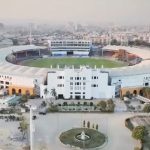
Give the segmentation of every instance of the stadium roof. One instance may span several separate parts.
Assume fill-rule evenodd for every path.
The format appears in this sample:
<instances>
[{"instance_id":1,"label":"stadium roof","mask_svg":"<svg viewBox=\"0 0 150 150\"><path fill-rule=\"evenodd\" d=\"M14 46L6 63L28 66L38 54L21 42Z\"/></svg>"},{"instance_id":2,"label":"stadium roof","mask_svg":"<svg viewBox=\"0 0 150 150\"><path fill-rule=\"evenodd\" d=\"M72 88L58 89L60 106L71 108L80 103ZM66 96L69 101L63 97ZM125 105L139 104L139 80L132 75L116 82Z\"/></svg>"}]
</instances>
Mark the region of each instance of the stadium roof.
<instances>
[{"instance_id":1,"label":"stadium roof","mask_svg":"<svg viewBox=\"0 0 150 150\"><path fill-rule=\"evenodd\" d=\"M46 75L49 70L48 68L40 68L24 66L17 65L10 63L5 59L6 57L7 56L13 52L15 52L32 49L34 50L37 49L42 49L45 47L41 47L32 45L26 45L22 46L14 46L5 48L1 48L0 51L0 72L1 74L14 75L18 76L19 75L24 76L28 77L27 76L32 78L33 76L33 78L42 77L42 78L46 76Z\"/></svg>"},{"instance_id":2,"label":"stadium roof","mask_svg":"<svg viewBox=\"0 0 150 150\"><path fill-rule=\"evenodd\" d=\"M141 63L131 66L128 66L119 68L105 69L109 71L111 77L112 76L127 76L131 75L146 74L150 74L150 49L146 48L133 47L121 46L107 46L103 48L103 51L108 50L117 50L122 49L127 51L128 52L136 55L143 59Z\"/></svg>"},{"instance_id":3,"label":"stadium roof","mask_svg":"<svg viewBox=\"0 0 150 150\"><path fill-rule=\"evenodd\" d=\"M37 49L42 49L45 47L41 47L32 45L25 45L23 46L14 46L0 49L0 73L5 75L5 74L9 75L24 76L33 78L44 77L48 74L46 73L52 69L48 68L40 68L24 66L17 65L7 62L5 58L10 54L13 52L15 52L32 49L34 50ZM103 48L104 52L106 50L116 50L123 49L129 52L130 53L135 54L143 59L144 60L140 63L133 66L122 67L118 68L110 68L112 69L103 68L103 71L106 71L110 73L110 76L114 77L117 76L125 76L143 74L150 74L150 49L133 47L117 46L107 46ZM58 69L54 69L52 70L56 70Z\"/></svg>"}]
</instances>

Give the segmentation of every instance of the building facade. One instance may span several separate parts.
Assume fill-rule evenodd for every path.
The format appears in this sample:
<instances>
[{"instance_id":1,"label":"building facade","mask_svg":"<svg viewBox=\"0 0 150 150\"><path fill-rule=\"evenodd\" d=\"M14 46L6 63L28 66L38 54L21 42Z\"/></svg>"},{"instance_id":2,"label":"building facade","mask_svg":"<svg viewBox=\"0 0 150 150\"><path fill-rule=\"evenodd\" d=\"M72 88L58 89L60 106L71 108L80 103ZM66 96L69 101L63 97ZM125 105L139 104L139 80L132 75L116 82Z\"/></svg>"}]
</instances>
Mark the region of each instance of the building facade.
<instances>
[{"instance_id":1,"label":"building facade","mask_svg":"<svg viewBox=\"0 0 150 150\"><path fill-rule=\"evenodd\" d=\"M93 69L86 67L80 67L80 69L68 68L61 70L52 71L48 72L47 85L41 85L41 97L45 98L53 97L51 91L53 89L55 89L57 94L57 98L60 99L90 99L107 98L111 98L115 97L115 86L113 86L109 85L109 75L107 72L103 72L99 69ZM44 90L45 88L49 91L47 95L44 94Z\"/></svg>"}]
</instances>

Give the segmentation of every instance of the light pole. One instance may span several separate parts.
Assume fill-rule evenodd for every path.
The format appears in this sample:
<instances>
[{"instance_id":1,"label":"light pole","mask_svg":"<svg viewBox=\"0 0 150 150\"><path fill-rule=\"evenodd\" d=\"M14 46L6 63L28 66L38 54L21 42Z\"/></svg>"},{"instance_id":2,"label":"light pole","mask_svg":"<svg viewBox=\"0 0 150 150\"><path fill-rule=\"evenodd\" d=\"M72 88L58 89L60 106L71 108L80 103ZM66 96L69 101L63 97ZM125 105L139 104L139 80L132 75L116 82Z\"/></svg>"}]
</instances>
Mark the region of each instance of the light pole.
<instances>
[{"instance_id":1,"label":"light pole","mask_svg":"<svg viewBox=\"0 0 150 150\"><path fill-rule=\"evenodd\" d=\"M33 134L35 131L35 130L33 126L33 118L32 120L33 114L33 110L36 110L36 107L30 106L30 150L34 150L33 147Z\"/></svg>"}]
</instances>

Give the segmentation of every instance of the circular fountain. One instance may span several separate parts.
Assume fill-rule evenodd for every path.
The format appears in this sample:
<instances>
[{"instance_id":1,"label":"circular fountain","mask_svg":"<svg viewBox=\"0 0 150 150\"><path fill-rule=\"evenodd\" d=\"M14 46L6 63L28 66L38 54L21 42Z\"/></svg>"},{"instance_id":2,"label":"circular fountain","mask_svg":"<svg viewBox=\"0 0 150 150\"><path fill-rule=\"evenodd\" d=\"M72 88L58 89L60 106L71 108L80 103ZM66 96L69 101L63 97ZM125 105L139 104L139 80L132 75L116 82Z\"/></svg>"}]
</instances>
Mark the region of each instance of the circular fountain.
<instances>
[{"instance_id":1,"label":"circular fountain","mask_svg":"<svg viewBox=\"0 0 150 150\"><path fill-rule=\"evenodd\" d=\"M81 133L76 135L75 138L80 141L85 141L90 139L90 136L84 133L86 132L82 131Z\"/></svg>"},{"instance_id":2,"label":"circular fountain","mask_svg":"<svg viewBox=\"0 0 150 150\"><path fill-rule=\"evenodd\" d=\"M59 138L60 140L63 144L72 146L81 148L85 149L84 148L88 149L88 148L90 149L99 147L103 145L106 141L106 136L102 133L94 129L84 128L73 128L73 129L66 131L62 133L61 134Z\"/></svg>"}]
</instances>

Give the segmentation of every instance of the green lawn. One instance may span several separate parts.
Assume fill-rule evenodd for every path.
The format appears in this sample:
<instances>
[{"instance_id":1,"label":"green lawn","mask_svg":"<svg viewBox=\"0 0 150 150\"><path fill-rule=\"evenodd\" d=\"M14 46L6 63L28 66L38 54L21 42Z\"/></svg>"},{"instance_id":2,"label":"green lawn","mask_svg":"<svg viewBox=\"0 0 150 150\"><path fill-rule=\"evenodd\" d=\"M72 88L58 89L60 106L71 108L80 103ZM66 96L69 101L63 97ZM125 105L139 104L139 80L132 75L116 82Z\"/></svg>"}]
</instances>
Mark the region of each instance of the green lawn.
<instances>
[{"instance_id":1,"label":"green lawn","mask_svg":"<svg viewBox=\"0 0 150 150\"><path fill-rule=\"evenodd\" d=\"M40 59L31 60L27 60L23 62L22 61L22 65L35 67L41 67L41 68L43 67L48 68L52 65L55 68L58 64L60 67L64 67L65 65L70 66L74 65L75 67L79 67L81 65L87 65L91 67L94 67L95 65L100 68L103 64L103 67L108 68L112 68L126 66L126 64L122 62L115 61L103 59L97 58L42 58Z\"/></svg>"},{"instance_id":2,"label":"green lawn","mask_svg":"<svg viewBox=\"0 0 150 150\"><path fill-rule=\"evenodd\" d=\"M62 133L59 138L62 143L66 145L69 145L82 148L89 148L87 149L99 147L103 145L106 141L106 138L104 134L100 133L100 132L93 129L83 128L74 128L72 129ZM81 134L81 133L84 129L85 134L89 136L90 138L83 143L83 141L78 141L76 138L77 135Z\"/></svg>"}]
</instances>

